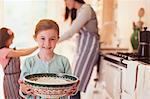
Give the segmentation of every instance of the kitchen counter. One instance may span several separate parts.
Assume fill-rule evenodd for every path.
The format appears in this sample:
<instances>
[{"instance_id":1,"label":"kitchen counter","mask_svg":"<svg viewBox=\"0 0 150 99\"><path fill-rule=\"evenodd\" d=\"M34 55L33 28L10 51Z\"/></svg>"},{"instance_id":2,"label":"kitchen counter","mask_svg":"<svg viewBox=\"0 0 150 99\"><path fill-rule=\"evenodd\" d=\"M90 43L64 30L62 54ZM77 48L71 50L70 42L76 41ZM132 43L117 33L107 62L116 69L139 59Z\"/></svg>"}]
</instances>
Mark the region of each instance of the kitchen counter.
<instances>
[{"instance_id":1,"label":"kitchen counter","mask_svg":"<svg viewBox=\"0 0 150 99\"><path fill-rule=\"evenodd\" d=\"M124 48L114 47L102 47L101 50L103 53L116 52L128 52L129 49L128 48Z\"/></svg>"}]
</instances>

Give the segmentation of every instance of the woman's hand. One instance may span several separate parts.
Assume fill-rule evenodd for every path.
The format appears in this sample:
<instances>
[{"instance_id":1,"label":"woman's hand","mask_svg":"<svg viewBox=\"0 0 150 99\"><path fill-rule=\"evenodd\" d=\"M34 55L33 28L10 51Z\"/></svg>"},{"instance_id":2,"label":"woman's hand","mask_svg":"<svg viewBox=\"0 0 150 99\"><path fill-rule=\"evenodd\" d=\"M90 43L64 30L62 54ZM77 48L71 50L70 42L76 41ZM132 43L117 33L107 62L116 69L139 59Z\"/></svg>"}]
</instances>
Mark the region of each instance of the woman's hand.
<instances>
[{"instance_id":1,"label":"woman's hand","mask_svg":"<svg viewBox=\"0 0 150 99\"><path fill-rule=\"evenodd\" d=\"M30 85L26 85L23 80L20 80L18 81L20 85L20 89L22 93L23 92L25 94L29 95L33 95L33 90L32 90Z\"/></svg>"}]
</instances>

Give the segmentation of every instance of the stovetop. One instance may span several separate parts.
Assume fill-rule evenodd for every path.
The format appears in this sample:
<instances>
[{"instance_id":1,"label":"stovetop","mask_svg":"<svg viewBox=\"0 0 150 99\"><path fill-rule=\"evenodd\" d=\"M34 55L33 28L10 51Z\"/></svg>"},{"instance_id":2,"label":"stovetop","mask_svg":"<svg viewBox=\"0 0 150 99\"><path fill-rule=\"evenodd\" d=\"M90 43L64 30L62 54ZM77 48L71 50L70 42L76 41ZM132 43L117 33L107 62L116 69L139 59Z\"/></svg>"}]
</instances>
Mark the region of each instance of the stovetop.
<instances>
[{"instance_id":1,"label":"stovetop","mask_svg":"<svg viewBox=\"0 0 150 99\"><path fill-rule=\"evenodd\" d=\"M145 57L141 57L141 56L137 54L139 53L127 53L123 52L125 53L121 52L116 52L118 53L109 53L109 55L110 55L121 58L122 59L134 61L140 61L145 63L150 64L150 58Z\"/></svg>"}]
</instances>

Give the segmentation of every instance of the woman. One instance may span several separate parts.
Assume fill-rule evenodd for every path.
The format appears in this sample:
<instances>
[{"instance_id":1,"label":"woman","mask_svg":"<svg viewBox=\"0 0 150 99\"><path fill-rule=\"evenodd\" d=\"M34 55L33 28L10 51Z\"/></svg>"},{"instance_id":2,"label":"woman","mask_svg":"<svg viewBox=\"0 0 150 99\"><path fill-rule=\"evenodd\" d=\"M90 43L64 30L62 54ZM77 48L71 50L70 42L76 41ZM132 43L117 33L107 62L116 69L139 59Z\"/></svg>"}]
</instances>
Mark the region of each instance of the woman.
<instances>
[{"instance_id":1,"label":"woman","mask_svg":"<svg viewBox=\"0 0 150 99\"><path fill-rule=\"evenodd\" d=\"M68 31L67 31L60 37L60 41L66 40L72 37L75 33L79 33L78 44L77 58L75 64L74 63L75 67L74 74L80 79L79 92L74 96L70 98L75 99L80 99L80 91L85 92L94 66L96 63L98 59L99 47L99 43L98 26L95 12L94 11L91 6L87 4L82 0L65 0L66 7L65 20L67 20L70 16L71 18L71 26Z\"/></svg>"}]
</instances>

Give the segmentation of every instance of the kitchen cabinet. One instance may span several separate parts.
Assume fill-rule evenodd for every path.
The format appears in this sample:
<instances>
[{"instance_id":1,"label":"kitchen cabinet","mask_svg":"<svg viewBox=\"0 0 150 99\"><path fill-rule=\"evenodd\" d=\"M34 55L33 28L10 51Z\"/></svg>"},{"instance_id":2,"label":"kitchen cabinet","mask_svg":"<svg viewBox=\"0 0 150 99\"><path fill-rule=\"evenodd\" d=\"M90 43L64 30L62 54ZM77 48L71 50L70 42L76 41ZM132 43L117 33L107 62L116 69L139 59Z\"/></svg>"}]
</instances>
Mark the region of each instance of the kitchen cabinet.
<instances>
[{"instance_id":1,"label":"kitchen cabinet","mask_svg":"<svg viewBox=\"0 0 150 99\"><path fill-rule=\"evenodd\" d=\"M109 61L102 59L101 64L100 70L101 76L100 76L102 81L104 81L105 85L105 89L106 89L110 97L111 95L112 99L120 99L121 95L121 90L122 92L121 87L121 83L122 73L122 69L121 69L116 66L117 65Z\"/></svg>"}]
</instances>

